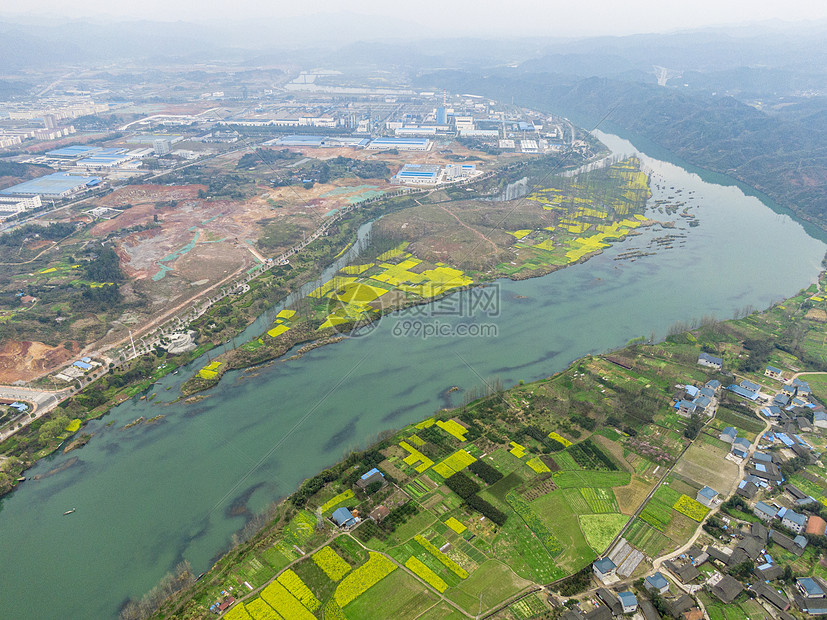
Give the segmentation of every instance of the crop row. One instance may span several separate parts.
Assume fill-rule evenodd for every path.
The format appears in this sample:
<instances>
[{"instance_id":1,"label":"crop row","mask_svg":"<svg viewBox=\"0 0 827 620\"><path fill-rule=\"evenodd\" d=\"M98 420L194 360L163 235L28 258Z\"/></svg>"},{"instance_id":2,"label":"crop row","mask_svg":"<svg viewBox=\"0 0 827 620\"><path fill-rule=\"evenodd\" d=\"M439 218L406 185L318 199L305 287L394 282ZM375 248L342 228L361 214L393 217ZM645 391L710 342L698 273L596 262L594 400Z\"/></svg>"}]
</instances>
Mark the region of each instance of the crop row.
<instances>
[{"instance_id":1,"label":"crop row","mask_svg":"<svg viewBox=\"0 0 827 620\"><path fill-rule=\"evenodd\" d=\"M698 522L702 521L708 512L708 508L696 500L686 495L681 495L678 501L675 503L674 508L677 512L681 513Z\"/></svg>"},{"instance_id":2,"label":"crop row","mask_svg":"<svg viewBox=\"0 0 827 620\"><path fill-rule=\"evenodd\" d=\"M464 579L468 577L468 572L445 554L442 551L421 535L416 535L415 540L432 555L460 578Z\"/></svg>"},{"instance_id":3,"label":"crop row","mask_svg":"<svg viewBox=\"0 0 827 620\"><path fill-rule=\"evenodd\" d=\"M299 620L309 620L315 617L278 581L272 581L261 593L261 597L266 602L282 616L288 618Z\"/></svg>"},{"instance_id":4,"label":"crop row","mask_svg":"<svg viewBox=\"0 0 827 620\"><path fill-rule=\"evenodd\" d=\"M347 489L330 499L321 506L321 511L323 514L327 512L338 504L352 498L356 495L354 493L351 489Z\"/></svg>"},{"instance_id":5,"label":"crop row","mask_svg":"<svg viewBox=\"0 0 827 620\"><path fill-rule=\"evenodd\" d=\"M405 566L424 581L441 593L447 589L448 585L444 580L415 556L411 556L405 563Z\"/></svg>"},{"instance_id":6,"label":"crop row","mask_svg":"<svg viewBox=\"0 0 827 620\"><path fill-rule=\"evenodd\" d=\"M277 579L284 587L310 611L315 611L321 604L314 594L296 573L290 569L286 569Z\"/></svg>"},{"instance_id":7,"label":"crop row","mask_svg":"<svg viewBox=\"0 0 827 620\"><path fill-rule=\"evenodd\" d=\"M536 513L532 510L530 505L518 494L511 490L506 496L506 500L509 504L538 538L552 557L555 557L563 551L563 546L557 538L549 531Z\"/></svg>"},{"instance_id":8,"label":"crop row","mask_svg":"<svg viewBox=\"0 0 827 620\"><path fill-rule=\"evenodd\" d=\"M337 582L341 580L351 569L350 565L343 559L329 546L325 546L311 557L313 561L332 581Z\"/></svg>"},{"instance_id":9,"label":"crop row","mask_svg":"<svg viewBox=\"0 0 827 620\"><path fill-rule=\"evenodd\" d=\"M397 568L394 563L381 554L371 551L367 562L353 571L343 579L336 589L335 594L335 600L341 609L357 598L392 572Z\"/></svg>"}]
</instances>

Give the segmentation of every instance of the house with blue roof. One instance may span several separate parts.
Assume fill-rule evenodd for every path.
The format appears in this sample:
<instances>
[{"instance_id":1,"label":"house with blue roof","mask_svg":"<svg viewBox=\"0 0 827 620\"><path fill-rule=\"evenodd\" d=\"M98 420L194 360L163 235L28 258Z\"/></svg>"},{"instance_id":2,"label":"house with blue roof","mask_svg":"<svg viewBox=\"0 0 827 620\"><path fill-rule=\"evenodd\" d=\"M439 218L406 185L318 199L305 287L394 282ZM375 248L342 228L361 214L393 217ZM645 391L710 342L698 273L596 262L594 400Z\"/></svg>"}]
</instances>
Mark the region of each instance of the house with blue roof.
<instances>
[{"instance_id":1,"label":"house with blue roof","mask_svg":"<svg viewBox=\"0 0 827 620\"><path fill-rule=\"evenodd\" d=\"M615 576L617 567L613 561L607 557L593 561L593 572L598 579L604 584L607 580Z\"/></svg>"},{"instance_id":2,"label":"house with blue roof","mask_svg":"<svg viewBox=\"0 0 827 620\"><path fill-rule=\"evenodd\" d=\"M739 384L741 387L753 392L760 392L761 388L759 384L752 382L748 380L744 379Z\"/></svg>"},{"instance_id":3,"label":"house with blue roof","mask_svg":"<svg viewBox=\"0 0 827 620\"><path fill-rule=\"evenodd\" d=\"M727 443L731 444L737 436L737 430L733 427L726 427L719 435L719 439Z\"/></svg>"},{"instance_id":4,"label":"house with blue roof","mask_svg":"<svg viewBox=\"0 0 827 620\"><path fill-rule=\"evenodd\" d=\"M708 387L704 387L699 390L699 394L700 396L704 396L710 399L714 398L715 394L715 393L714 389Z\"/></svg>"},{"instance_id":5,"label":"house with blue roof","mask_svg":"<svg viewBox=\"0 0 827 620\"><path fill-rule=\"evenodd\" d=\"M781 388L781 393L782 393L792 399L796 394L797 390L797 386L794 384L784 384Z\"/></svg>"},{"instance_id":6,"label":"house with blue roof","mask_svg":"<svg viewBox=\"0 0 827 620\"><path fill-rule=\"evenodd\" d=\"M794 504L796 508L800 508L811 504L816 501L812 496L808 496L803 498L795 500Z\"/></svg>"},{"instance_id":7,"label":"house with blue roof","mask_svg":"<svg viewBox=\"0 0 827 620\"><path fill-rule=\"evenodd\" d=\"M733 450L737 448L746 453L748 453L751 446L751 444L749 440L743 437L736 437L733 441Z\"/></svg>"},{"instance_id":8,"label":"house with blue roof","mask_svg":"<svg viewBox=\"0 0 827 620\"><path fill-rule=\"evenodd\" d=\"M759 500L756 504L753 510L754 514L764 521L770 521L776 517L778 510L775 508Z\"/></svg>"},{"instance_id":9,"label":"house with blue roof","mask_svg":"<svg viewBox=\"0 0 827 620\"><path fill-rule=\"evenodd\" d=\"M73 362L72 366L79 368L85 371L91 370L92 369L92 365L86 362L80 361L77 361Z\"/></svg>"},{"instance_id":10,"label":"house with blue roof","mask_svg":"<svg viewBox=\"0 0 827 620\"><path fill-rule=\"evenodd\" d=\"M700 392L699 388L689 384L684 386L685 395L687 399L694 399Z\"/></svg>"},{"instance_id":11,"label":"house with blue roof","mask_svg":"<svg viewBox=\"0 0 827 620\"><path fill-rule=\"evenodd\" d=\"M782 393L778 393L773 399L773 405L780 407L784 407L788 405L790 401L790 397Z\"/></svg>"},{"instance_id":12,"label":"house with blue roof","mask_svg":"<svg viewBox=\"0 0 827 620\"><path fill-rule=\"evenodd\" d=\"M756 400L758 395L757 392L750 390L738 385L732 384L726 387L726 389L744 398L752 401Z\"/></svg>"},{"instance_id":13,"label":"house with blue roof","mask_svg":"<svg viewBox=\"0 0 827 620\"><path fill-rule=\"evenodd\" d=\"M722 369L723 362L722 358L716 357L709 354L705 352L701 352L698 358L697 364L718 370Z\"/></svg>"},{"instance_id":14,"label":"house with blue roof","mask_svg":"<svg viewBox=\"0 0 827 620\"><path fill-rule=\"evenodd\" d=\"M355 525L359 522L357 518L353 516L349 510L343 506L333 512L332 518L339 527L345 528L349 528Z\"/></svg>"},{"instance_id":15,"label":"house with blue roof","mask_svg":"<svg viewBox=\"0 0 827 620\"><path fill-rule=\"evenodd\" d=\"M675 407L679 415L686 417L691 417L695 413L696 409L696 405L692 402L684 399L679 401L678 402Z\"/></svg>"},{"instance_id":16,"label":"house with blue roof","mask_svg":"<svg viewBox=\"0 0 827 620\"><path fill-rule=\"evenodd\" d=\"M619 600L622 607L622 613L627 614L635 612L638 607L638 602L635 595L630 591L626 591L618 593L617 597Z\"/></svg>"},{"instance_id":17,"label":"house with blue roof","mask_svg":"<svg viewBox=\"0 0 827 620\"><path fill-rule=\"evenodd\" d=\"M785 433L776 433L776 438L780 441L787 447L791 447L795 445L795 442Z\"/></svg>"},{"instance_id":18,"label":"house with blue roof","mask_svg":"<svg viewBox=\"0 0 827 620\"><path fill-rule=\"evenodd\" d=\"M702 412L706 413L711 404L711 400L706 396L698 395L693 402L696 408L696 412Z\"/></svg>"},{"instance_id":19,"label":"house with blue roof","mask_svg":"<svg viewBox=\"0 0 827 620\"><path fill-rule=\"evenodd\" d=\"M696 499L697 501L710 508L714 506L718 496L718 492L707 486L705 486L697 492Z\"/></svg>"},{"instance_id":20,"label":"house with blue roof","mask_svg":"<svg viewBox=\"0 0 827 620\"><path fill-rule=\"evenodd\" d=\"M752 456L753 460L757 462L766 464L767 463L773 463L773 456L764 452L760 452L756 451Z\"/></svg>"},{"instance_id":21,"label":"house with blue roof","mask_svg":"<svg viewBox=\"0 0 827 620\"><path fill-rule=\"evenodd\" d=\"M361 476L359 480L356 481L357 486L363 489L377 482L384 486L385 482L385 476L376 467Z\"/></svg>"},{"instance_id":22,"label":"house with blue roof","mask_svg":"<svg viewBox=\"0 0 827 620\"><path fill-rule=\"evenodd\" d=\"M796 586L799 592L806 598L825 598L825 591L812 577L804 577L796 580Z\"/></svg>"},{"instance_id":23,"label":"house with blue roof","mask_svg":"<svg viewBox=\"0 0 827 620\"><path fill-rule=\"evenodd\" d=\"M721 386L721 385L720 381L713 379L705 383L705 387L712 389L713 391L717 391Z\"/></svg>"},{"instance_id":24,"label":"house with blue roof","mask_svg":"<svg viewBox=\"0 0 827 620\"><path fill-rule=\"evenodd\" d=\"M765 370L764 375L770 378L783 381L782 371L779 369L771 366L767 366Z\"/></svg>"},{"instance_id":25,"label":"house with blue roof","mask_svg":"<svg viewBox=\"0 0 827 620\"><path fill-rule=\"evenodd\" d=\"M813 413L813 423L815 427L820 428L827 428L827 413L823 411L817 411Z\"/></svg>"},{"instance_id":26,"label":"house with blue roof","mask_svg":"<svg viewBox=\"0 0 827 620\"><path fill-rule=\"evenodd\" d=\"M776 405L772 405L768 407L765 407L760 410L762 414L769 418L776 418L780 417L781 413L781 409Z\"/></svg>"},{"instance_id":27,"label":"house with blue roof","mask_svg":"<svg viewBox=\"0 0 827 620\"><path fill-rule=\"evenodd\" d=\"M789 529L797 534L801 534L806 527L808 517L805 515L797 513L788 509L782 518L782 524Z\"/></svg>"},{"instance_id":28,"label":"house with blue roof","mask_svg":"<svg viewBox=\"0 0 827 620\"><path fill-rule=\"evenodd\" d=\"M647 590L656 592L661 595L665 594L669 589L669 581L659 572L655 572L654 574L645 578L644 585Z\"/></svg>"},{"instance_id":29,"label":"house with blue roof","mask_svg":"<svg viewBox=\"0 0 827 620\"><path fill-rule=\"evenodd\" d=\"M19 413L23 413L29 409L28 405L24 403L17 401L15 401L8 405L11 408L16 409Z\"/></svg>"},{"instance_id":30,"label":"house with blue roof","mask_svg":"<svg viewBox=\"0 0 827 620\"><path fill-rule=\"evenodd\" d=\"M700 365L718 370L721 370L723 365L723 358L717 357L705 352L700 352L697 363Z\"/></svg>"}]
</instances>

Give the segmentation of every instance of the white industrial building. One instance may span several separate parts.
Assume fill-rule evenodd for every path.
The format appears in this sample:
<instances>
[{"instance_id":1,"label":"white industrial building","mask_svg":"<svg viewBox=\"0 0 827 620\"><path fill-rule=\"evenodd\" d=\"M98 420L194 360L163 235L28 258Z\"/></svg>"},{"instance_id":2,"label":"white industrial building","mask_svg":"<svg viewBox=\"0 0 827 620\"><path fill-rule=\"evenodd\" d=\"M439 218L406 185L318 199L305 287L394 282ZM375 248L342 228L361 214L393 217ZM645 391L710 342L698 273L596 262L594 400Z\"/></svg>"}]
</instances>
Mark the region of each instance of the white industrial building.
<instances>
[{"instance_id":1,"label":"white industrial building","mask_svg":"<svg viewBox=\"0 0 827 620\"><path fill-rule=\"evenodd\" d=\"M445 176L446 180L451 181L466 179L476 175L477 173L475 164L447 164L445 167Z\"/></svg>"},{"instance_id":2,"label":"white industrial building","mask_svg":"<svg viewBox=\"0 0 827 620\"><path fill-rule=\"evenodd\" d=\"M13 196L0 196L0 217L7 217L12 214L16 214L42 206L41 197L38 195L29 197Z\"/></svg>"}]
</instances>

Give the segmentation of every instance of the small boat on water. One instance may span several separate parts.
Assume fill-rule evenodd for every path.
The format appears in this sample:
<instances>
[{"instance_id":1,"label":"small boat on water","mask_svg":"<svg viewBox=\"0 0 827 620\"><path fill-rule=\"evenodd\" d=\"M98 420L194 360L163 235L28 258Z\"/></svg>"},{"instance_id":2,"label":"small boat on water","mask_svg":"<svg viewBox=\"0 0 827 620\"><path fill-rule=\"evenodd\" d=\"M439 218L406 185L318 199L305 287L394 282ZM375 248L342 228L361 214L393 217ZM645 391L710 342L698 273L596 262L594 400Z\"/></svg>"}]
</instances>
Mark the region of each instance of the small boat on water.
<instances>
[{"instance_id":1,"label":"small boat on water","mask_svg":"<svg viewBox=\"0 0 827 620\"><path fill-rule=\"evenodd\" d=\"M76 508L71 508L73 509L68 510L63 513L64 516L74 513L76 510Z\"/></svg>"}]
</instances>

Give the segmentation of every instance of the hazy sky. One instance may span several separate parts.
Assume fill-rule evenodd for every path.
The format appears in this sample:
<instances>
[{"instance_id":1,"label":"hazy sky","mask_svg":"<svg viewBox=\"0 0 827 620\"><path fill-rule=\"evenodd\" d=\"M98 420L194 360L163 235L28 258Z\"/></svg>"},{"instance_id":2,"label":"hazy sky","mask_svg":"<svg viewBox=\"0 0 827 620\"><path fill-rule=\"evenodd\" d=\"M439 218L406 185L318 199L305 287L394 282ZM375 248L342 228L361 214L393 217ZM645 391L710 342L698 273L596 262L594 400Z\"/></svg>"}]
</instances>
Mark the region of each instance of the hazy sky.
<instances>
[{"instance_id":1,"label":"hazy sky","mask_svg":"<svg viewBox=\"0 0 827 620\"><path fill-rule=\"evenodd\" d=\"M459 35L524 33L533 35L570 36L659 32L707 26L771 20L798 21L827 19L827 3L822 0L615 0L512 0L506 2L491 0L396 0L316 0L310 3L253 0L74 0L28 0L1 8L0 14L11 15L16 14L64 16L75 19L92 18L141 19L167 21L205 21L235 19L274 19L318 14L350 12L367 16L418 23L431 33L452 32Z\"/></svg>"}]
</instances>

